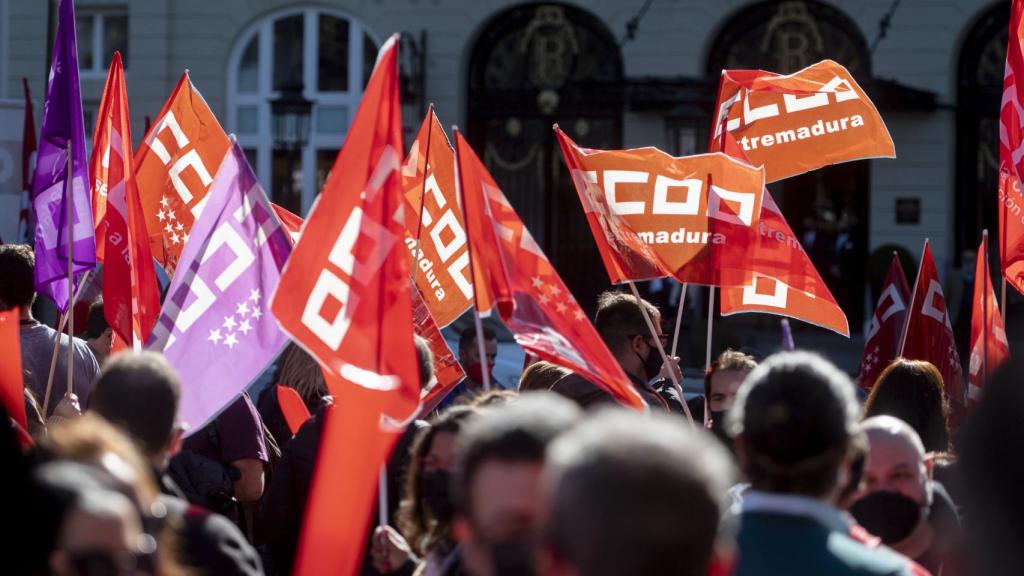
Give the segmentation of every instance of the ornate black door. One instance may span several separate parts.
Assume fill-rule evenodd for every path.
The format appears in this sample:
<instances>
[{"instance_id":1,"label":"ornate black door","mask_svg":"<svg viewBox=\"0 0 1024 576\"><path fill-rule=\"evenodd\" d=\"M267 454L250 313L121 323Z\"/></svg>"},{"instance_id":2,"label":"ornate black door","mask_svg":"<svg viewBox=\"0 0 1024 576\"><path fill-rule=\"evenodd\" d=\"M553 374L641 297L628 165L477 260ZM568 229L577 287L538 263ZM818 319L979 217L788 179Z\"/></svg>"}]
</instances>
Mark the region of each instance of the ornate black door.
<instances>
[{"instance_id":1,"label":"ornate black door","mask_svg":"<svg viewBox=\"0 0 1024 576\"><path fill-rule=\"evenodd\" d=\"M622 96L622 64L618 46L602 22L582 10L562 4L543 3L519 6L498 14L480 36L471 57L468 101L469 139L525 223L545 251L581 305L592 310L597 293L608 286L608 280L552 131L555 122L582 145L598 148L617 148L621 147Z\"/></svg>"}]
</instances>

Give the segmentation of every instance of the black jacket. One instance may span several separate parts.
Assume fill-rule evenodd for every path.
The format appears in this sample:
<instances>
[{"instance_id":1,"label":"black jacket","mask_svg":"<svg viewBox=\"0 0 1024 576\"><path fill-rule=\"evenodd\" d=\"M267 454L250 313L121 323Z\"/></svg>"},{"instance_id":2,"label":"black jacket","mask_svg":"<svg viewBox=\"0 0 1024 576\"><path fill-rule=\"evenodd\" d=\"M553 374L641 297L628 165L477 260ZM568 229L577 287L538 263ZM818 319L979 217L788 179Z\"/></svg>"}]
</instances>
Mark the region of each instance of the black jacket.
<instances>
[{"instance_id":1,"label":"black jacket","mask_svg":"<svg viewBox=\"0 0 1024 576\"><path fill-rule=\"evenodd\" d=\"M588 410L600 406L617 403L609 392L577 374L573 373L565 376L559 380L552 386L551 391L558 393L574 401L583 408ZM650 386L634 376L627 374L636 390L647 403L652 411L662 410L681 414L685 412L678 394L671 382L663 381L656 382L654 386Z\"/></svg>"}]
</instances>

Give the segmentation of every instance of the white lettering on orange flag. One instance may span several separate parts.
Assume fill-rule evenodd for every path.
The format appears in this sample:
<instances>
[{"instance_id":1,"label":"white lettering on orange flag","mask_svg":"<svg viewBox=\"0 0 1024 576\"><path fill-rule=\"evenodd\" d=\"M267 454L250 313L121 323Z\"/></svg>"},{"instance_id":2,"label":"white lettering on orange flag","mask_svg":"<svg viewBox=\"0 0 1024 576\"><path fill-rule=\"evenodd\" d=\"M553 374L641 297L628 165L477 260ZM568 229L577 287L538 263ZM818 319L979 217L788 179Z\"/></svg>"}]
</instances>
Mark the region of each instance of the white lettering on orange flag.
<instances>
[{"instance_id":1,"label":"white lettering on orange flag","mask_svg":"<svg viewBox=\"0 0 1024 576\"><path fill-rule=\"evenodd\" d=\"M450 324L472 305L472 288L467 240L456 193L454 151L432 109L423 122L403 167L403 186L406 211L406 225L405 242L414 259L416 285L434 321L441 327Z\"/></svg>"},{"instance_id":2,"label":"white lettering on orange flag","mask_svg":"<svg viewBox=\"0 0 1024 576\"><path fill-rule=\"evenodd\" d=\"M165 268L172 275L194 222L205 203L206 195L213 180L212 173L220 164L230 146L228 137L199 93L192 84L186 71L147 134L135 157L136 175L153 255Z\"/></svg>"},{"instance_id":3,"label":"white lettering on orange flag","mask_svg":"<svg viewBox=\"0 0 1024 576\"><path fill-rule=\"evenodd\" d=\"M828 59L789 75L783 75L757 70L724 70L716 105L717 115L713 128L713 141L721 135L722 126L736 140L751 164L765 167L767 181L772 182L829 165L857 159L895 156L894 145L885 125L871 101L845 68Z\"/></svg>"}]
</instances>

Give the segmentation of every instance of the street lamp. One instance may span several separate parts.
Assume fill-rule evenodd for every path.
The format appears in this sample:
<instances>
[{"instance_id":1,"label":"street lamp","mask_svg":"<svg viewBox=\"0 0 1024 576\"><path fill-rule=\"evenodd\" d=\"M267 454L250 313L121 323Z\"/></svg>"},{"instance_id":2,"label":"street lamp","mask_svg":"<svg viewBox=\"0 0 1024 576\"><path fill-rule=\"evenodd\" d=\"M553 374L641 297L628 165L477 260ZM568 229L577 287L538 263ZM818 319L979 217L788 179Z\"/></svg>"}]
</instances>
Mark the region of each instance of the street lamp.
<instances>
[{"instance_id":1,"label":"street lamp","mask_svg":"<svg viewBox=\"0 0 1024 576\"><path fill-rule=\"evenodd\" d=\"M296 213L301 212L301 192L295 184L294 170L297 161L309 140L310 118L313 102L303 97L304 86L300 83L289 83L282 87L279 97L270 101L272 117L272 126L275 148L284 151L286 188L278 201L286 208Z\"/></svg>"}]
</instances>

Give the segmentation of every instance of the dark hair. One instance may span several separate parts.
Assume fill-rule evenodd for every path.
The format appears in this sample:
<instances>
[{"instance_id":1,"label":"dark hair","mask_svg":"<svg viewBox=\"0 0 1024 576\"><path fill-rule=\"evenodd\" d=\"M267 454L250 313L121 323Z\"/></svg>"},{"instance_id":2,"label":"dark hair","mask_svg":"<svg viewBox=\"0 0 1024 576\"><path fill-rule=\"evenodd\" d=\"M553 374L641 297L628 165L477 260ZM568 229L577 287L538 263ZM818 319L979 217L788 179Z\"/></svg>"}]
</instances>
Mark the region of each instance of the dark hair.
<instances>
[{"instance_id":1,"label":"dark hair","mask_svg":"<svg viewBox=\"0 0 1024 576\"><path fill-rule=\"evenodd\" d=\"M856 433L857 405L852 384L848 376L822 357L808 352L785 352L770 357L749 375L741 386L736 401L727 419L727 431L737 439L736 448L746 476L754 488L771 492L799 494L814 497L824 496L837 486L839 468Z\"/></svg>"},{"instance_id":2,"label":"dark hair","mask_svg":"<svg viewBox=\"0 0 1024 576\"><path fill-rule=\"evenodd\" d=\"M450 525L442 523L432 515L419 494L423 460L429 452L436 435L440 433L459 434L468 420L479 413L474 408L466 406L454 406L440 414L427 426L419 431L411 446L409 463L405 474L403 494L397 513L397 523L401 532L414 551L421 556L427 553L450 536Z\"/></svg>"},{"instance_id":3,"label":"dark hair","mask_svg":"<svg viewBox=\"0 0 1024 576\"><path fill-rule=\"evenodd\" d=\"M328 392L324 376L320 364L307 352L292 341L282 354L275 380L277 384L295 389L312 415L319 409L323 398Z\"/></svg>"},{"instance_id":4,"label":"dark hair","mask_svg":"<svg viewBox=\"0 0 1024 576\"><path fill-rule=\"evenodd\" d=\"M754 370L758 365L754 357L743 352L730 349L728 349L723 352L713 361L704 378L704 389L706 398L710 400L711 392L711 381L714 374L720 371L736 371L748 374Z\"/></svg>"},{"instance_id":5,"label":"dark hair","mask_svg":"<svg viewBox=\"0 0 1024 576\"><path fill-rule=\"evenodd\" d=\"M934 365L925 361L897 358L879 375L865 403L864 418L882 415L894 416L910 425L920 437L927 452L947 452L950 448L950 437L948 424L949 406L945 395L942 375Z\"/></svg>"},{"instance_id":6,"label":"dark hair","mask_svg":"<svg viewBox=\"0 0 1024 576\"><path fill-rule=\"evenodd\" d=\"M459 439L457 462L453 483L453 495L456 506L463 515L472 518L471 495L473 483L477 473L486 463L496 461L515 463L528 463L543 464L546 447L559 434L573 425L582 416L579 407L570 400L551 392L537 392L517 399L506 404L486 409L485 416L471 422Z\"/></svg>"},{"instance_id":7,"label":"dark hair","mask_svg":"<svg viewBox=\"0 0 1024 576\"><path fill-rule=\"evenodd\" d=\"M0 274L0 301L6 307L10 308L17 307L23 310L31 306L36 295L34 281L34 254L30 246L22 244L0 244Z\"/></svg>"},{"instance_id":8,"label":"dark hair","mask_svg":"<svg viewBox=\"0 0 1024 576\"><path fill-rule=\"evenodd\" d=\"M550 552L587 576L611 576L626 574L643 576L664 574L704 576L711 560L727 490L733 477L732 463L722 447L706 433L689 429L680 419L658 414L646 416L618 409L602 409L554 441L548 450L543 485L551 512L543 532L544 544Z\"/></svg>"},{"instance_id":9,"label":"dark hair","mask_svg":"<svg viewBox=\"0 0 1024 576\"><path fill-rule=\"evenodd\" d=\"M180 395L180 385L178 377L162 355L151 352L123 352L111 357L105 364L94 383L89 402L89 410L94 411L127 433L147 456L153 456L166 449L171 439Z\"/></svg>"},{"instance_id":10,"label":"dark hair","mask_svg":"<svg viewBox=\"0 0 1024 576\"><path fill-rule=\"evenodd\" d=\"M474 345L476 336L476 330L475 326L471 325L462 331L459 337L459 349L460 353L463 351L464 347L469 347ZM484 342L489 341L496 340L496 334L492 329L483 325L482 330L484 337Z\"/></svg>"},{"instance_id":11,"label":"dark hair","mask_svg":"<svg viewBox=\"0 0 1024 576\"><path fill-rule=\"evenodd\" d=\"M559 380L570 373L569 370L553 363L542 360L538 360L527 367L523 372L520 377L518 388L519 393L529 391L548 390Z\"/></svg>"},{"instance_id":12,"label":"dark hair","mask_svg":"<svg viewBox=\"0 0 1024 576\"><path fill-rule=\"evenodd\" d=\"M414 345L416 350L420 381L421 388L426 389L428 384L432 381L434 374L434 362L433 353L430 348L429 343L426 339L418 335L414 335Z\"/></svg>"},{"instance_id":13,"label":"dark hair","mask_svg":"<svg viewBox=\"0 0 1024 576\"><path fill-rule=\"evenodd\" d=\"M643 299L638 300L631 294L613 291L608 291L601 294L598 298L597 309L594 324L599 334L613 354L621 353L635 335L649 335L650 331L641 308L642 304L653 321L657 321L661 314L654 305Z\"/></svg>"},{"instance_id":14,"label":"dark hair","mask_svg":"<svg viewBox=\"0 0 1024 576\"><path fill-rule=\"evenodd\" d=\"M104 302L102 297L99 297L90 304L87 320L85 335L87 339L99 338L110 326L104 315Z\"/></svg>"}]
</instances>

